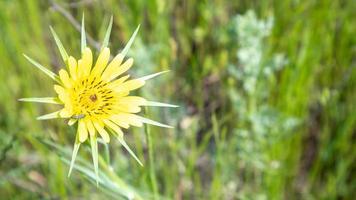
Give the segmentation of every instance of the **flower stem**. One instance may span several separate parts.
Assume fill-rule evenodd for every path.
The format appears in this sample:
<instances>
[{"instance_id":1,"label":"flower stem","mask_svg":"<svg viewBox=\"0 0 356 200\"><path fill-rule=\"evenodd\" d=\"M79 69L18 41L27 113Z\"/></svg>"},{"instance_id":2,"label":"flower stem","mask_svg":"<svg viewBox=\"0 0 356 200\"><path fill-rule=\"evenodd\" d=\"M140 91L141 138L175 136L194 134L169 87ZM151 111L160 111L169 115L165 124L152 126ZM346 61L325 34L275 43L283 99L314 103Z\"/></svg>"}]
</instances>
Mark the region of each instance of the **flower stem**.
<instances>
[{"instance_id":1,"label":"flower stem","mask_svg":"<svg viewBox=\"0 0 356 200\"><path fill-rule=\"evenodd\" d=\"M155 172L155 167L154 163L153 150L152 139L150 129L147 124L146 126L145 124L145 130L147 143L148 147L149 161L149 167L150 179L151 181L154 198L152 199L158 199L158 195L157 182ZM148 112L147 107L145 111L147 115Z\"/></svg>"}]
</instances>

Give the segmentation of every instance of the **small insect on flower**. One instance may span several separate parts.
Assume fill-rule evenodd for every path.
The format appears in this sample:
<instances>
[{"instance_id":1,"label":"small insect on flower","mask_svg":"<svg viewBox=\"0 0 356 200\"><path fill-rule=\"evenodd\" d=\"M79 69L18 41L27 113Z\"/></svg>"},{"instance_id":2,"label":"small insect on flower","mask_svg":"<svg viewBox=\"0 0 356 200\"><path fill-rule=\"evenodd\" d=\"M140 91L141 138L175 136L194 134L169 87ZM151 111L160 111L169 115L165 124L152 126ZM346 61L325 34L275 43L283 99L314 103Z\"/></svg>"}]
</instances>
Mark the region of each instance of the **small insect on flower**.
<instances>
[{"instance_id":1,"label":"small insect on flower","mask_svg":"<svg viewBox=\"0 0 356 200\"><path fill-rule=\"evenodd\" d=\"M74 115L70 117L73 119L78 119L76 120L84 118L86 116L84 114L80 114L78 115Z\"/></svg>"},{"instance_id":2,"label":"small insect on flower","mask_svg":"<svg viewBox=\"0 0 356 200\"><path fill-rule=\"evenodd\" d=\"M25 55L26 58L35 66L46 74L56 82L54 89L58 96L56 97L32 98L24 98L19 101L59 104L64 106L58 111L36 118L39 120L44 120L56 118L63 118L68 119L68 124L71 125L78 123L77 133L68 176L70 176L80 144L86 141L89 137L90 141L95 172L98 180L98 153L97 136L100 135L104 142L109 143L110 139L109 133L111 133L128 151L137 161L141 166L142 164L125 142L122 128L126 129L132 126L141 126L145 123L162 127L171 128L172 127L137 115L141 110L141 106L178 107L174 105L158 102L150 101L138 96L130 96L130 92L137 89L145 85L146 81L167 71L160 72L139 78L135 79L129 80L129 75L122 76L133 64L133 58L124 59L139 29L139 26L133 34L124 49L109 62L110 58L110 49L107 47L112 25L112 17L108 27L100 53L95 63L93 61L92 50L87 47L84 26L84 17L83 15L81 35L81 45L82 57L78 60L73 57L68 55L57 35L51 27L51 30L62 57L68 69L61 69L58 76L37 62Z\"/></svg>"}]
</instances>

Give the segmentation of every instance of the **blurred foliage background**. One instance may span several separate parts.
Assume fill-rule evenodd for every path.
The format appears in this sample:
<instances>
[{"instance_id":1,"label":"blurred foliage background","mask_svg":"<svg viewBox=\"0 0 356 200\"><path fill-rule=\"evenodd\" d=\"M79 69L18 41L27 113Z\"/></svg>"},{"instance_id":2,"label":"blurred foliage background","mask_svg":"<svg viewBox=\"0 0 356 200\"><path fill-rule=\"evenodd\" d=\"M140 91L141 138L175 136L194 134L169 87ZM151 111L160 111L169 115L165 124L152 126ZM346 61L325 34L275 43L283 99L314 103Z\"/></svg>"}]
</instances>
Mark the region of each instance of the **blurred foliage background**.
<instances>
[{"instance_id":1,"label":"blurred foliage background","mask_svg":"<svg viewBox=\"0 0 356 200\"><path fill-rule=\"evenodd\" d=\"M0 0L0 115L0 199L227 199L353 199L356 194L356 97L356 45L356 3L351 0L321 0L317 1L295 0L276 1L214 0L119 0L45 1ZM51 80L28 63L21 54L25 53L57 73L63 65L48 27L53 26L70 54L76 57L80 56L80 20L84 11L87 34L92 38L88 43L94 48L100 46L111 14L114 18L110 46L113 52L121 50L137 26L141 23L141 29L129 53L136 61L130 72L136 77L168 69L172 71L149 82L139 93L148 99L181 105L178 109L149 108L145 112L146 116L175 126L175 130L152 127L130 129L126 135L127 142L144 162L143 168L115 141L111 141L110 146L100 145L100 171L101 181L98 188L94 182L89 148L81 148L79 162L71 177L67 178L68 162L75 136L75 127L69 128L62 120L36 121L35 117L56 110L55 106L21 103L16 100L22 97L45 96L54 95ZM149 163L145 131L151 132L154 163Z\"/></svg>"}]
</instances>

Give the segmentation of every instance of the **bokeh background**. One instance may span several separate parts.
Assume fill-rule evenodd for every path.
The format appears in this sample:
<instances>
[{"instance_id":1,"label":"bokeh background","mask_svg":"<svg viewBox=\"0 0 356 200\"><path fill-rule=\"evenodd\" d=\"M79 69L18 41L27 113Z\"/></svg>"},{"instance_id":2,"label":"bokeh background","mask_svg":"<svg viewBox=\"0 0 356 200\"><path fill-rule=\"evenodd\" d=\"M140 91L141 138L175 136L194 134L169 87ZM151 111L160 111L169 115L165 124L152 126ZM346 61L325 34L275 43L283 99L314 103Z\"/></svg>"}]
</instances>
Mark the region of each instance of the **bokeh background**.
<instances>
[{"instance_id":1,"label":"bokeh background","mask_svg":"<svg viewBox=\"0 0 356 200\"><path fill-rule=\"evenodd\" d=\"M13 0L0 0L0 199L7 199L239 199L354 199L356 192L356 95L356 36L356 3L351 0L286 0L282 1L216 0L83 0L79 1ZM171 129L153 127L133 128L126 132L126 140L146 166L142 167L114 139L109 146L100 144L100 176L102 180L98 188L94 179L89 144L80 150L78 164L71 177L67 179L68 165L75 136L75 127L68 127L63 120L37 121L35 117L58 109L55 105L32 104L17 101L20 97L53 96L52 81L24 59L23 52L56 72L64 65L48 27L53 26L70 54L78 58L80 54L80 23L83 12L92 50L99 46L104 36L111 14L114 18L110 46L113 52L120 52L137 26L141 23L141 29L128 55L136 60L130 72L134 78L167 69L171 72L154 79L138 92L148 99L180 105L178 109L150 108L143 113L149 117L176 127ZM150 164L146 132L152 133L152 150L154 162Z\"/></svg>"}]
</instances>

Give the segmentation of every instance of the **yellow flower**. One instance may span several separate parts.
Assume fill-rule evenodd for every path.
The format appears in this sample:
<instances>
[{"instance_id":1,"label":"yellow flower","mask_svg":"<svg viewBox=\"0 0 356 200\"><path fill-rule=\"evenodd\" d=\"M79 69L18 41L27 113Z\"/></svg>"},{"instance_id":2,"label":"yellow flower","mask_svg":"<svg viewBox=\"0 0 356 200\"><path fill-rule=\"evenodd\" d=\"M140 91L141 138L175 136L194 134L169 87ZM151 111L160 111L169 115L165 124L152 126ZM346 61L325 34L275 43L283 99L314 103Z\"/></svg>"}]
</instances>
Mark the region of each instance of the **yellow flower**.
<instances>
[{"instance_id":1,"label":"yellow flower","mask_svg":"<svg viewBox=\"0 0 356 200\"><path fill-rule=\"evenodd\" d=\"M139 26L135 31L123 51L117 55L110 61L110 50L107 46L112 24L112 17L100 53L95 63L93 58L93 54L90 48L86 47L86 39L84 27L84 18L83 16L81 40L82 44L82 56L78 61L73 57L68 55L57 35L51 28L54 37L63 59L68 69L61 69L57 75L25 55L28 60L54 80L57 81L53 88L59 97L31 98L19 99L22 101L59 104L64 106L63 108L55 112L38 117L39 120L43 120L57 118L63 118L68 119L68 125L78 124L77 132L69 173L71 173L80 144L89 139L91 144L93 161L96 174L98 175L98 157L97 136L100 136L104 142L110 143L110 133L118 140L141 165L143 165L124 141L122 128L126 129L132 126L136 126L140 127L145 123L162 127L171 128L170 126L137 115L141 110L141 106L177 107L174 105L150 101L141 97L135 96L130 96L130 92L144 86L145 82L150 79L165 72L161 72L135 79L129 80L129 75L122 75L133 66L133 58L124 59L138 31Z\"/></svg>"}]
</instances>

